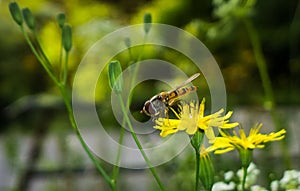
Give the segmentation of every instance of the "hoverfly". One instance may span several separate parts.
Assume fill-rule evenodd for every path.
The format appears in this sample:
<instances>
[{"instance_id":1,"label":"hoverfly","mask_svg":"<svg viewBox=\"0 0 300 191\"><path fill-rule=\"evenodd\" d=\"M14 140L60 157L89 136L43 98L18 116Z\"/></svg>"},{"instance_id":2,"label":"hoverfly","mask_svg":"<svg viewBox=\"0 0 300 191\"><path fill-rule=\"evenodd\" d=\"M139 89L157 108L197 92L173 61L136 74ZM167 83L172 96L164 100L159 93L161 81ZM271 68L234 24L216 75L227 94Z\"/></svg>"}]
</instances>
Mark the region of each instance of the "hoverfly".
<instances>
[{"instance_id":1,"label":"hoverfly","mask_svg":"<svg viewBox=\"0 0 300 191\"><path fill-rule=\"evenodd\" d=\"M200 75L200 73L196 73L177 87L167 92L162 92L158 94L153 96L150 100L147 100L144 104L143 108L140 113L145 113L145 114L154 118L164 113L166 115L167 115L168 109L172 106L178 101L179 97L183 96L197 90L197 86L183 87L195 79Z\"/></svg>"}]
</instances>

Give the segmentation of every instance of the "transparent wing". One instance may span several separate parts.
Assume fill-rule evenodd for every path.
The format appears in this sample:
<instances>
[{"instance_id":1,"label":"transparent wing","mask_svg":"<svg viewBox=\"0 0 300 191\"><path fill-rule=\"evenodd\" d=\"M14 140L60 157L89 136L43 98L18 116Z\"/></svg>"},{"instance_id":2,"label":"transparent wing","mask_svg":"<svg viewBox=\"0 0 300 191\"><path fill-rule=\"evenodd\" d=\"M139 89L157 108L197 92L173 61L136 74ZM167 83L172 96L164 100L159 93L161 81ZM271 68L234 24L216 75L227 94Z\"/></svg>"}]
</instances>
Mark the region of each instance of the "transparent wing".
<instances>
[{"instance_id":1,"label":"transparent wing","mask_svg":"<svg viewBox=\"0 0 300 191\"><path fill-rule=\"evenodd\" d=\"M174 89L175 90L180 88L186 85L191 82L195 79L201 74L199 73L197 73L193 75L188 79Z\"/></svg>"}]
</instances>

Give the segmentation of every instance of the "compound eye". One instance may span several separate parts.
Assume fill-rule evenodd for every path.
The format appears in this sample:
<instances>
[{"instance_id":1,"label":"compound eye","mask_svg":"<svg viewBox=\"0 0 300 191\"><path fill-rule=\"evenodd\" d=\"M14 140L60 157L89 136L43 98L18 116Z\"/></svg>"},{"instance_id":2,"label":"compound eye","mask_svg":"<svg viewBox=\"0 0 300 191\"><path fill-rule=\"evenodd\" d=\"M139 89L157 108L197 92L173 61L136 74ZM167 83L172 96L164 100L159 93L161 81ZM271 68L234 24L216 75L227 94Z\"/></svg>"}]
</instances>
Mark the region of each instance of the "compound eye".
<instances>
[{"instance_id":1,"label":"compound eye","mask_svg":"<svg viewBox=\"0 0 300 191\"><path fill-rule=\"evenodd\" d=\"M151 116L156 114L156 110L155 109L151 103L150 101L147 101L144 106L145 110L147 113L148 114Z\"/></svg>"}]
</instances>

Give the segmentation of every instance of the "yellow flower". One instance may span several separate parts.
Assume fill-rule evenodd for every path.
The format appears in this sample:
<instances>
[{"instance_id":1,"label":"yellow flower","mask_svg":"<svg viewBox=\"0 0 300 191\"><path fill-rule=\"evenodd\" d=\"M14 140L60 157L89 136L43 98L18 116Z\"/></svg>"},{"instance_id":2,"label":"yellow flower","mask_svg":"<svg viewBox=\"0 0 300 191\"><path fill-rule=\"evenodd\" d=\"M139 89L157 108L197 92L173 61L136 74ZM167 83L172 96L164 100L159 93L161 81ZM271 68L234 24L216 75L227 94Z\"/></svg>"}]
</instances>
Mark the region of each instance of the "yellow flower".
<instances>
[{"instance_id":1,"label":"yellow flower","mask_svg":"<svg viewBox=\"0 0 300 191\"><path fill-rule=\"evenodd\" d=\"M273 132L269 134L263 134L259 133L259 131L262 126L261 122L260 124L256 124L250 131L249 136L247 137L243 129L239 129L239 132L240 136L238 136L235 131L233 136L232 136L222 131L220 131L220 133L222 137L218 137L214 139L213 145L208 148L208 151L214 151L215 154L221 154L235 149L242 150L248 150L246 149L252 150L256 148L263 148L267 142L281 140L284 138L286 131L285 129L280 130L280 131L275 133Z\"/></svg>"},{"instance_id":2,"label":"yellow flower","mask_svg":"<svg viewBox=\"0 0 300 191\"><path fill-rule=\"evenodd\" d=\"M215 113L210 115L204 116L205 102L204 97L200 105L193 102L187 103L181 103L180 108L180 113L178 114L174 112L178 119L174 119L160 118L156 120L156 125L154 128L161 130L160 136L164 137L170 134L176 133L178 131L186 131L187 134L192 135L196 133L199 128L204 131L209 140L214 140L215 136L212 127L224 128L224 129L236 127L240 124L236 123L229 123L229 119L233 112L229 112L224 116L220 115L224 112L224 108Z\"/></svg>"}]
</instances>

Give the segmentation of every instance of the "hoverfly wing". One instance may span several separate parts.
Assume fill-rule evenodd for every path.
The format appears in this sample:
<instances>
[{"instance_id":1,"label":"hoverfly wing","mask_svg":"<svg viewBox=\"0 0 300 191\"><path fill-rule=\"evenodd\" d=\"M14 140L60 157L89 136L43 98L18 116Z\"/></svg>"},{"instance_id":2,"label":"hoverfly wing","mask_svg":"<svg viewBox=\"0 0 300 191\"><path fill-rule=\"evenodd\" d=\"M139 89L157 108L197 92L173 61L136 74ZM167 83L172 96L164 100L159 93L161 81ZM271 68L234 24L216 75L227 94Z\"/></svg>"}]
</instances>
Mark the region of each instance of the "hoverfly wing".
<instances>
[{"instance_id":1,"label":"hoverfly wing","mask_svg":"<svg viewBox=\"0 0 300 191\"><path fill-rule=\"evenodd\" d=\"M180 96L184 95L188 92L193 91L197 89L197 87L193 86L186 88L183 87L187 85L187 84L191 82L195 79L200 75L200 73L196 73L189 78L178 86L172 90L171 90L168 92L169 96L169 104L170 106L174 105L174 104Z\"/></svg>"},{"instance_id":2,"label":"hoverfly wing","mask_svg":"<svg viewBox=\"0 0 300 191\"><path fill-rule=\"evenodd\" d=\"M175 104L178 100L179 96L186 94L187 92L194 91L197 89L195 86L193 86L189 88L183 88L183 86L184 86L191 82L195 79L200 75L200 73L196 73L189 78L181 84L172 90L171 90L167 92L162 92L159 94L152 97L149 101L145 102L142 112L149 116L150 116L154 119L155 118L162 117L162 115L165 115L168 119L168 107L169 107ZM178 90L182 87L181 91Z\"/></svg>"},{"instance_id":3,"label":"hoverfly wing","mask_svg":"<svg viewBox=\"0 0 300 191\"><path fill-rule=\"evenodd\" d=\"M186 85L196 79L200 74L201 73L197 73L193 75L185 81L176 87L174 90L178 89Z\"/></svg>"}]
</instances>

